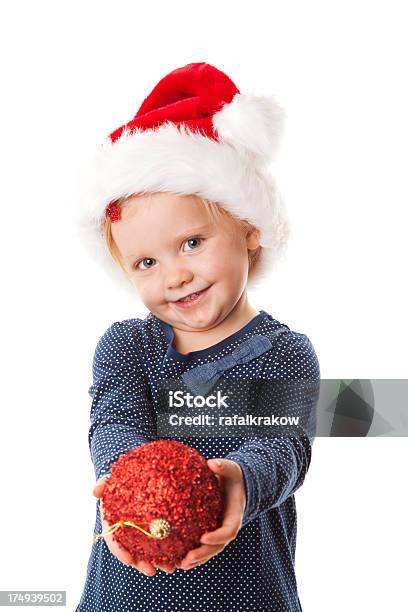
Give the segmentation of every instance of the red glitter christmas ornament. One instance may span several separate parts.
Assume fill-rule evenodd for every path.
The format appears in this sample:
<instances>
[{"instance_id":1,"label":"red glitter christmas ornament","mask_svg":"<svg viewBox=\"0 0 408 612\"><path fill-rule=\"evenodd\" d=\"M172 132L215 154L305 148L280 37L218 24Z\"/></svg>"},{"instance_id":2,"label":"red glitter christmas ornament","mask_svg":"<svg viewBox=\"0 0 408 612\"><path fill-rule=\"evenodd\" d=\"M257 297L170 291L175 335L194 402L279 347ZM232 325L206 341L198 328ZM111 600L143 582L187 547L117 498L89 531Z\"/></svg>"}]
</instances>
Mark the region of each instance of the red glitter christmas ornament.
<instances>
[{"instance_id":1,"label":"red glitter christmas ornament","mask_svg":"<svg viewBox=\"0 0 408 612\"><path fill-rule=\"evenodd\" d=\"M201 536L206 532L215 530L221 525L223 508L220 486L217 478L207 465L207 461L197 450L177 441L164 439L143 444L130 452L121 455L111 466L111 473L107 481L102 498L104 510L104 518L111 527L105 534L98 534L96 538L112 533L114 538L120 545L131 553L135 560L146 560L154 564L165 562L178 563L183 559L189 550L199 547Z\"/></svg>"},{"instance_id":2,"label":"red glitter christmas ornament","mask_svg":"<svg viewBox=\"0 0 408 612\"><path fill-rule=\"evenodd\" d=\"M111 201L106 207L105 212L107 217L109 217L112 223L117 221L120 220L121 216L121 212L120 208L117 204L116 201Z\"/></svg>"}]
</instances>

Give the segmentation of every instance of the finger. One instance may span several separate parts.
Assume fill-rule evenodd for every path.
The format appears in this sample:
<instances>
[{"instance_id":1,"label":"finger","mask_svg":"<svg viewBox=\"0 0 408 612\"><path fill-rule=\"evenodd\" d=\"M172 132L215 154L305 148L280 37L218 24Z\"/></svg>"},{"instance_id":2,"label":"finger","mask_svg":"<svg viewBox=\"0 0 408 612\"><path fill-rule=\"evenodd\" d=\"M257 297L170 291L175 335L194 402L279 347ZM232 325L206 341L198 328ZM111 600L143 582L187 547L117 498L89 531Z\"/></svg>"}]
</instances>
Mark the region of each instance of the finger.
<instances>
[{"instance_id":1,"label":"finger","mask_svg":"<svg viewBox=\"0 0 408 612\"><path fill-rule=\"evenodd\" d=\"M113 538L113 535L107 535L104 539L107 546L111 553L120 561L125 564L130 565L135 565L135 560L131 554L118 543L118 541Z\"/></svg>"},{"instance_id":2,"label":"finger","mask_svg":"<svg viewBox=\"0 0 408 612\"><path fill-rule=\"evenodd\" d=\"M180 565L181 569L190 569L199 565L206 563L209 559L223 551L226 545L221 545L219 546L212 546L208 548L206 554L195 554L190 556L190 554L187 555Z\"/></svg>"},{"instance_id":3,"label":"finger","mask_svg":"<svg viewBox=\"0 0 408 612\"><path fill-rule=\"evenodd\" d=\"M167 573L174 573L176 568L169 563L162 563L156 566L151 563L147 561L141 560L137 561L133 560L130 564L131 565L140 571L149 576L154 576L158 568L159 569Z\"/></svg>"},{"instance_id":4,"label":"finger","mask_svg":"<svg viewBox=\"0 0 408 612\"><path fill-rule=\"evenodd\" d=\"M191 564L196 563L202 559L209 558L215 554L217 554L225 547L226 543L225 544L215 545L203 545L199 547L188 552L188 553L184 558L179 565L182 567L187 566Z\"/></svg>"},{"instance_id":5,"label":"finger","mask_svg":"<svg viewBox=\"0 0 408 612\"><path fill-rule=\"evenodd\" d=\"M143 573L148 576L154 576L156 573L156 569L150 562L142 560L138 560L140 561L134 561L131 565Z\"/></svg>"},{"instance_id":6,"label":"finger","mask_svg":"<svg viewBox=\"0 0 408 612\"><path fill-rule=\"evenodd\" d=\"M223 478L223 494L224 500L223 521L221 526L216 530L203 534L200 539L201 543L214 545L229 542L235 539L241 527L242 521L242 505L241 488L238 482L227 478Z\"/></svg>"},{"instance_id":7,"label":"finger","mask_svg":"<svg viewBox=\"0 0 408 612\"><path fill-rule=\"evenodd\" d=\"M129 564L135 564L135 560L131 554L126 549L121 546L117 540L113 538L113 534L109 534L104 537L105 542L109 549L112 554L118 558L122 563ZM109 524L105 520L101 520L103 532L109 529Z\"/></svg>"},{"instance_id":8,"label":"finger","mask_svg":"<svg viewBox=\"0 0 408 612\"><path fill-rule=\"evenodd\" d=\"M113 534L105 537L105 541L111 553L121 562L126 565L129 565L148 576L152 576L156 573L156 569L150 562L143 560L137 560L113 538Z\"/></svg>"},{"instance_id":9,"label":"finger","mask_svg":"<svg viewBox=\"0 0 408 612\"><path fill-rule=\"evenodd\" d=\"M156 569L150 562L143 560L136 560L126 549L122 547L116 539L114 539L113 534L109 534L104 538L109 550L118 560L127 565L130 565L148 576L152 576L156 574ZM102 531L108 530L110 526L108 522L104 518L104 512L102 498L99 502L101 513L101 519ZM171 572L171 567L169 567L169 571Z\"/></svg>"},{"instance_id":10,"label":"finger","mask_svg":"<svg viewBox=\"0 0 408 612\"><path fill-rule=\"evenodd\" d=\"M98 479L98 480L94 487L93 491L93 495L98 498L100 498L103 494L104 489L107 481L109 477L109 475L105 475Z\"/></svg>"},{"instance_id":11,"label":"finger","mask_svg":"<svg viewBox=\"0 0 408 612\"><path fill-rule=\"evenodd\" d=\"M234 481L240 481L243 477L242 469L238 463L234 461L228 459L222 458L212 458L207 460L207 464L216 476L230 479Z\"/></svg>"},{"instance_id":12,"label":"finger","mask_svg":"<svg viewBox=\"0 0 408 612\"><path fill-rule=\"evenodd\" d=\"M218 473L213 472L216 476L220 484L221 494L224 501L224 518L226 513L230 513L232 508L237 509L242 506L242 480L243 478L240 466L232 461L222 460L221 466L218 466L215 459L212 459L210 464L213 470L217 470L220 472Z\"/></svg>"},{"instance_id":13,"label":"finger","mask_svg":"<svg viewBox=\"0 0 408 612\"><path fill-rule=\"evenodd\" d=\"M224 522L222 526L214 531L205 533L201 536L200 541L205 545L215 545L226 544L230 542L235 539L239 531L240 526L240 522L236 519L230 521Z\"/></svg>"},{"instance_id":14,"label":"finger","mask_svg":"<svg viewBox=\"0 0 408 612\"><path fill-rule=\"evenodd\" d=\"M135 566L135 560L131 554L126 549L121 546L117 540L113 538L113 534L109 534L104 537L105 542L108 548L113 555L120 561L125 564L131 565ZM104 509L102 499L99 500L101 519L102 533L108 530L110 526L108 522L104 518Z\"/></svg>"},{"instance_id":15,"label":"finger","mask_svg":"<svg viewBox=\"0 0 408 612\"><path fill-rule=\"evenodd\" d=\"M200 538L200 542L203 544L216 545L230 542L235 539L240 529L242 520L239 508L236 508L234 503L230 502L226 507L223 521L220 527L213 531L204 533Z\"/></svg>"},{"instance_id":16,"label":"finger","mask_svg":"<svg viewBox=\"0 0 408 612\"><path fill-rule=\"evenodd\" d=\"M157 569L158 569L167 573L174 573L176 568L169 563L162 562L161 564L155 565L147 561L138 561L134 566L138 569L151 576L155 574Z\"/></svg>"},{"instance_id":17,"label":"finger","mask_svg":"<svg viewBox=\"0 0 408 612\"><path fill-rule=\"evenodd\" d=\"M240 497L236 492L238 485L227 481L229 480L224 478L223 497L223 515L222 524L217 529L203 534L200 539L200 543L215 544L220 544L224 542L228 542L235 538L241 526L242 518L242 501Z\"/></svg>"},{"instance_id":18,"label":"finger","mask_svg":"<svg viewBox=\"0 0 408 612\"><path fill-rule=\"evenodd\" d=\"M157 569L159 569L167 573L174 573L174 572L176 568L172 565L169 563L165 563L163 562L159 565L157 565Z\"/></svg>"}]
</instances>

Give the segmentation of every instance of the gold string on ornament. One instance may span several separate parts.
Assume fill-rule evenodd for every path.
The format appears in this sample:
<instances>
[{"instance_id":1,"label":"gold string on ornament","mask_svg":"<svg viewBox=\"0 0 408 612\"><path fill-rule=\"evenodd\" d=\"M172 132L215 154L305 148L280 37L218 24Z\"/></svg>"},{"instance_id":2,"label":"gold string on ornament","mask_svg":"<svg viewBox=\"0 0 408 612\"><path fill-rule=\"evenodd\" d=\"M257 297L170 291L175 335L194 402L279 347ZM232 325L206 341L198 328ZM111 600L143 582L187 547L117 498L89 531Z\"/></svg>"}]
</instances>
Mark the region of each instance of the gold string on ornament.
<instances>
[{"instance_id":1,"label":"gold string on ornament","mask_svg":"<svg viewBox=\"0 0 408 612\"><path fill-rule=\"evenodd\" d=\"M158 518L160 519L155 519L150 522L142 522L141 524L149 525L150 532L145 530L139 525L131 521L119 521L110 526L106 531L93 536L93 540L95 541L113 533L123 525L129 526L138 529L146 535L155 539L165 539L171 533L171 526L164 518Z\"/></svg>"}]
</instances>

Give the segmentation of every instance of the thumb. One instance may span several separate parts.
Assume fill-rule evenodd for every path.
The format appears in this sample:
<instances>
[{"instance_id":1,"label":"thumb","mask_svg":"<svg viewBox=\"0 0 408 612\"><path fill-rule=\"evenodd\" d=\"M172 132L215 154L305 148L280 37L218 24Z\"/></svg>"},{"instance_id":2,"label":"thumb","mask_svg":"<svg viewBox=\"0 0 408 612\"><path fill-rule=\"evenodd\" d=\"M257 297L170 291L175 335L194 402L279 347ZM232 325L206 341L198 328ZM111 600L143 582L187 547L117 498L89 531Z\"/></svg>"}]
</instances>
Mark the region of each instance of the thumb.
<instances>
[{"instance_id":1,"label":"thumb","mask_svg":"<svg viewBox=\"0 0 408 612\"><path fill-rule=\"evenodd\" d=\"M238 463L232 460L223 458L214 458L206 461L212 471L219 477L229 478L233 479L237 479L237 471L242 472L240 467Z\"/></svg>"},{"instance_id":2,"label":"thumb","mask_svg":"<svg viewBox=\"0 0 408 612\"><path fill-rule=\"evenodd\" d=\"M213 458L206 461L211 470L218 474L225 472L227 461L221 458Z\"/></svg>"},{"instance_id":3,"label":"thumb","mask_svg":"<svg viewBox=\"0 0 408 612\"><path fill-rule=\"evenodd\" d=\"M94 487L93 491L93 495L98 498L102 497L105 486L107 481L109 477L109 473L99 478Z\"/></svg>"}]
</instances>

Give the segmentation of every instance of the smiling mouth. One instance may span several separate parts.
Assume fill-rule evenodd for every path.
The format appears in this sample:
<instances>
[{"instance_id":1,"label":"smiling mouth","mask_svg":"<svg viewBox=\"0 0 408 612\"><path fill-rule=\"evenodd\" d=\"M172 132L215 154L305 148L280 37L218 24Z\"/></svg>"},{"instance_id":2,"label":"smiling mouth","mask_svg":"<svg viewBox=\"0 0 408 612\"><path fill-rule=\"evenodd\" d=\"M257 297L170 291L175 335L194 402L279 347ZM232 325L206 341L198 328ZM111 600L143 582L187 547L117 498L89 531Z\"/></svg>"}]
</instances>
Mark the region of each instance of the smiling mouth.
<instances>
[{"instance_id":1,"label":"smiling mouth","mask_svg":"<svg viewBox=\"0 0 408 612\"><path fill-rule=\"evenodd\" d=\"M180 299L175 301L175 303L180 302L186 302L193 301L200 295L209 288L207 287L206 289L196 292L189 294L183 298Z\"/></svg>"}]
</instances>

